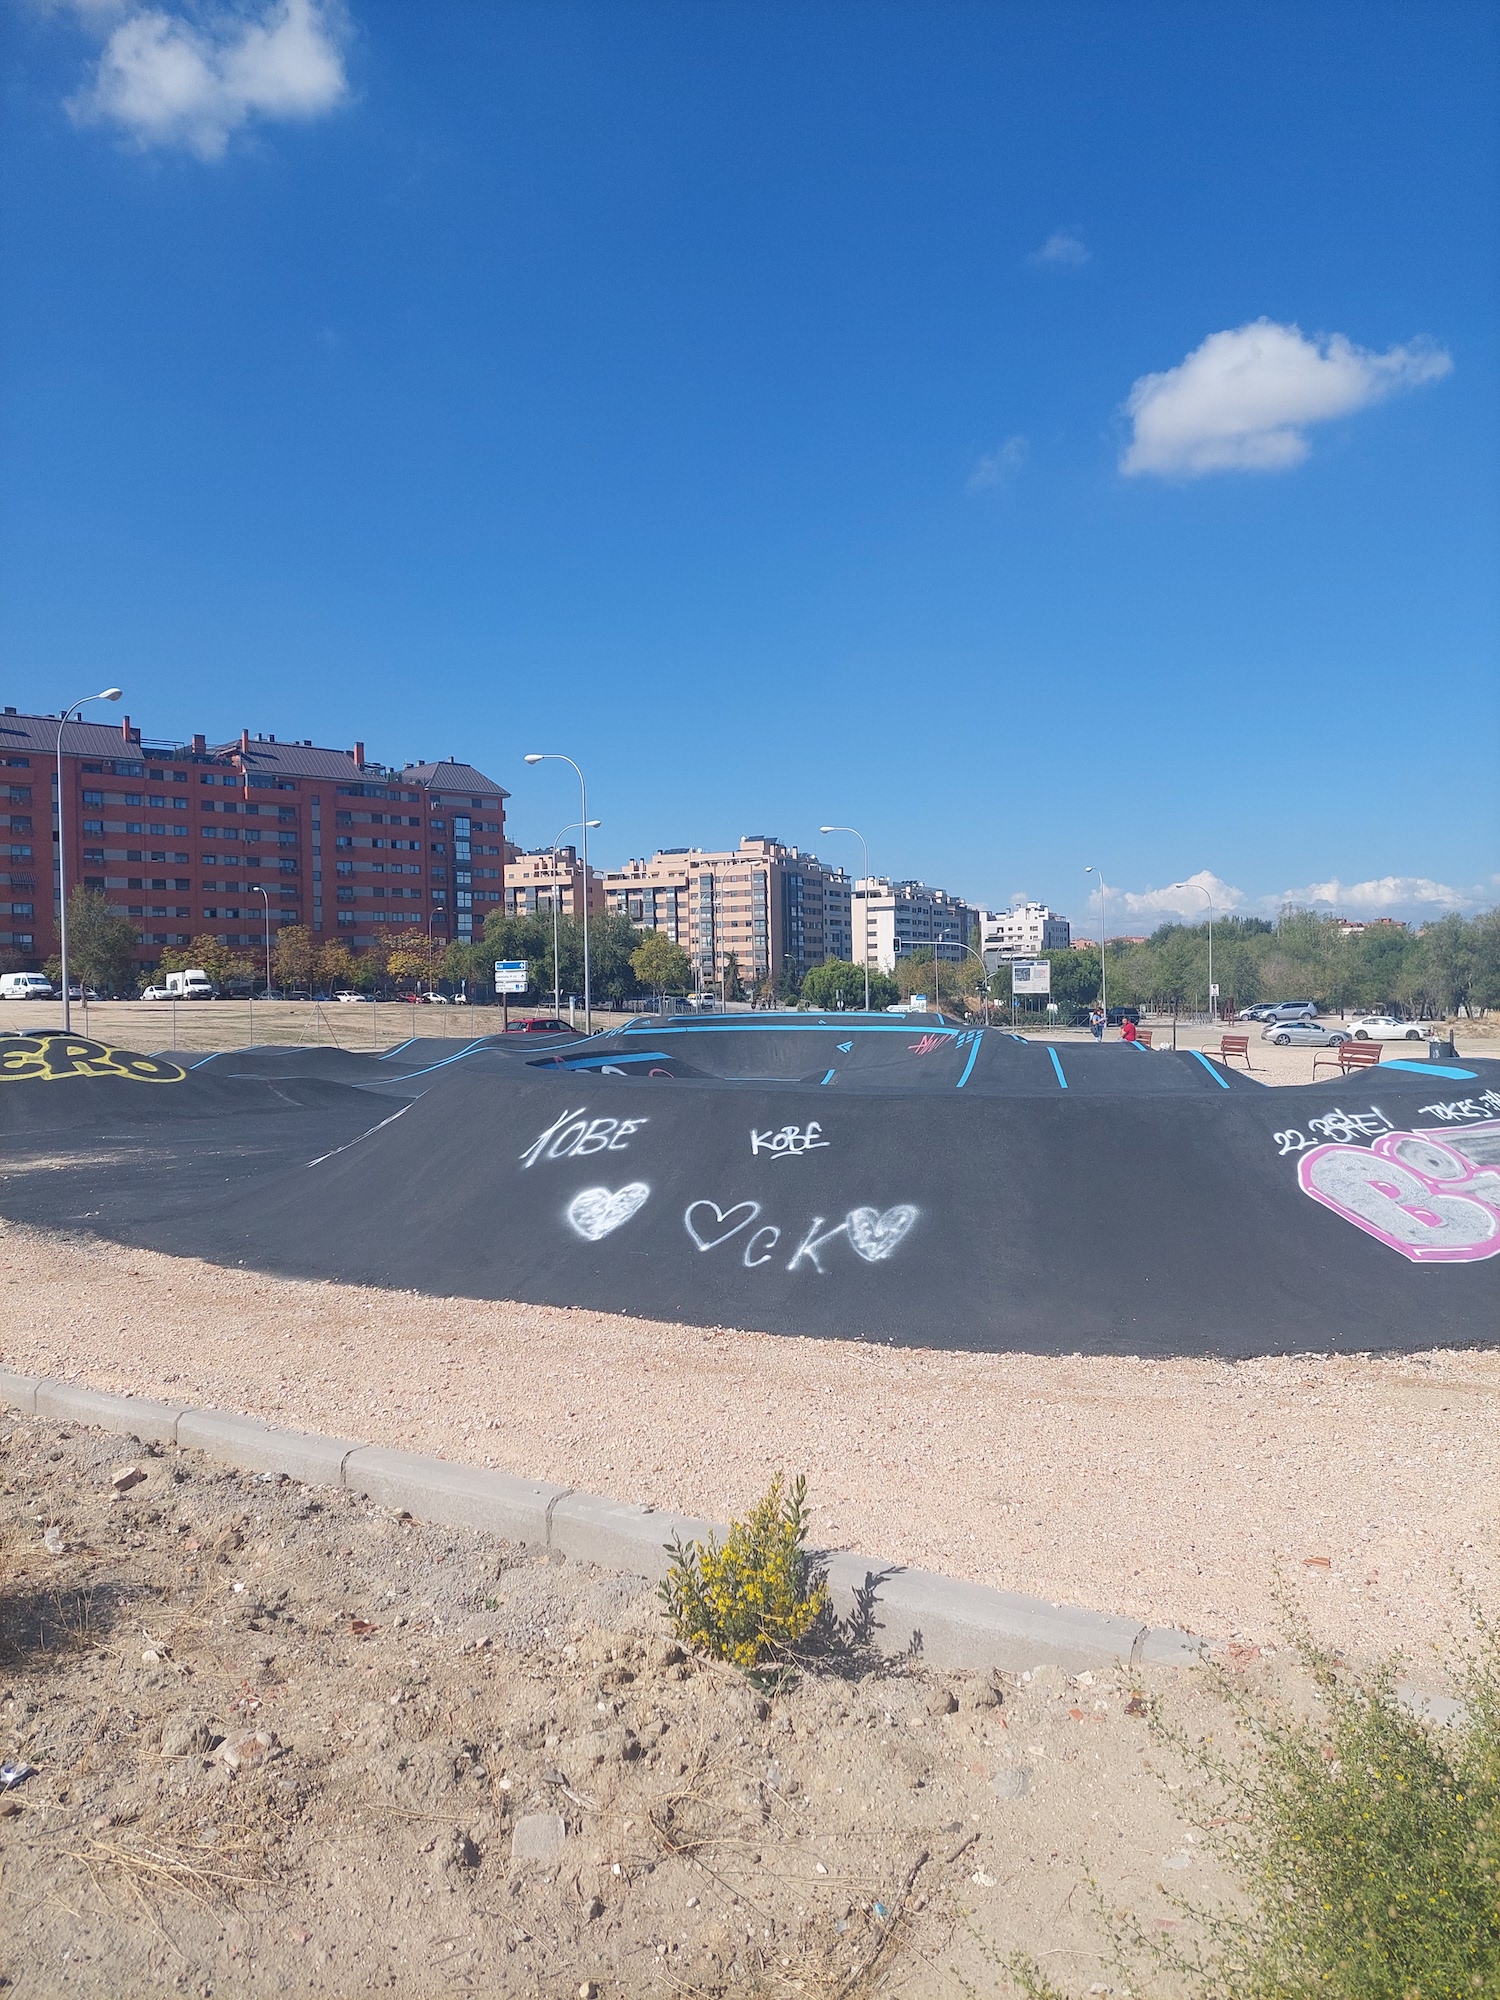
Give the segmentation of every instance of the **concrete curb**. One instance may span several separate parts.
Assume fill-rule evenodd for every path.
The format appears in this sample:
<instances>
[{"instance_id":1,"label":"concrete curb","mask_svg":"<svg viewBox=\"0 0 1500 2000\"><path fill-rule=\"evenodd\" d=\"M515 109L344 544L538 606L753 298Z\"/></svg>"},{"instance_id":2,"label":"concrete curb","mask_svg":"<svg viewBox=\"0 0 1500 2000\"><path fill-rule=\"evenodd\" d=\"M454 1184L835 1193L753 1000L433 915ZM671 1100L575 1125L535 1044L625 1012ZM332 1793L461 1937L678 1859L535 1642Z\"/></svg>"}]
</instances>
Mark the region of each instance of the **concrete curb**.
<instances>
[{"instance_id":1,"label":"concrete curb","mask_svg":"<svg viewBox=\"0 0 1500 2000\"><path fill-rule=\"evenodd\" d=\"M658 1582L667 1573L669 1542L724 1534L723 1524L653 1510L420 1454L274 1427L240 1415L113 1394L62 1381L33 1379L0 1368L0 1405L29 1416L85 1424L141 1441L198 1450L220 1463L346 1490L434 1522L465 1527ZM1201 1656L1203 1642L1187 1633L1007 1592L849 1552L827 1555L830 1595L839 1616L858 1620L877 1649L888 1654L915 1653L938 1669L1019 1671L1050 1663L1072 1672L1116 1664L1188 1665Z\"/></svg>"}]
</instances>

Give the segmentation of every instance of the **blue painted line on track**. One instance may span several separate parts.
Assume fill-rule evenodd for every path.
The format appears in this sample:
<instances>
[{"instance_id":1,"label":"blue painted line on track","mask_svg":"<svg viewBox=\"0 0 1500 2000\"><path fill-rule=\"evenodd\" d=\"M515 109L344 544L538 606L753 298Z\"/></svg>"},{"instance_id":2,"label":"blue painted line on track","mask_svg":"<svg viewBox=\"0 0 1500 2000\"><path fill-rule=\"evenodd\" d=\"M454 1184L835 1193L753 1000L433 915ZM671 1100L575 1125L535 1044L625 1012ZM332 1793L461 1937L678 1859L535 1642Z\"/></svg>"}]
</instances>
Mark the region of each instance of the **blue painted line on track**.
<instances>
[{"instance_id":1,"label":"blue painted line on track","mask_svg":"<svg viewBox=\"0 0 1500 2000\"><path fill-rule=\"evenodd\" d=\"M1067 1089L1068 1085L1055 1047L1048 1044L1048 1051L1059 1085L1063 1089Z\"/></svg>"},{"instance_id":2,"label":"blue painted line on track","mask_svg":"<svg viewBox=\"0 0 1500 2000\"><path fill-rule=\"evenodd\" d=\"M956 1087L962 1089L966 1083L973 1068L979 1052L981 1031L975 1031L973 1042L967 1061Z\"/></svg>"},{"instance_id":3,"label":"blue painted line on track","mask_svg":"<svg viewBox=\"0 0 1500 2000\"><path fill-rule=\"evenodd\" d=\"M531 1066L542 1067L550 1066L571 1071L578 1071L644 1061L669 1059L667 1052L657 1051L632 1052L626 1056L617 1051L609 1054L556 1062L550 1065L545 1061Z\"/></svg>"},{"instance_id":4,"label":"blue painted line on track","mask_svg":"<svg viewBox=\"0 0 1500 2000\"><path fill-rule=\"evenodd\" d=\"M1479 1073L1470 1069L1421 1061L1397 1059L1384 1064L1385 1069L1439 1077L1455 1080L1473 1080Z\"/></svg>"},{"instance_id":5,"label":"blue painted line on track","mask_svg":"<svg viewBox=\"0 0 1500 2000\"><path fill-rule=\"evenodd\" d=\"M1197 1049L1190 1049L1185 1052L1197 1059L1221 1088L1228 1090L1229 1086L1227 1080L1212 1062Z\"/></svg>"},{"instance_id":6,"label":"blue painted line on track","mask_svg":"<svg viewBox=\"0 0 1500 2000\"><path fill-rule=\"evenodd\" d=\"M822 1080L822 1084L826 1086L834 1079L836 1072L834 1069L829 1069Z\"/></svg>"},{"instance_id":7,"label":"blue painted line on track","mask_svg":"<svg viewBox=\"0 0 1500 2000\"><path fill-rule=\"evenodd\" d=\"M224 1052L215 1052L205 1057L199 1062L189 1066L189 1071L194 1071L198 1068L204 1066L208 1063L219 1058Z\"/></svg>"},{"instance_id":8,"label":"blue painted line on track","mask_svg":"<svg viewBox=\"0 0 1500 2000\"><path fill-rule=\"evenodd\" d=\"M400 1053L403 1049L411 1047L418 1038L412 1037L382 1054L377 1060L385 1061Z\"/></svg>"},{"instance_id":9,"label":"blue painted line on track","mask_svg":"<svg viewBox=\"0 0 1500 2000\"><path fill-rule=\"evenodd\" d=\"M477 1040L453 1055L423 1068L409 1071L405 1073L408 1078L427 1074L456 1062L486 1045L483 1040Z\"/></svg>"},{"instance_id":10,"label":"blue painted line on track","mask_svg":"<svg viewBox=\"0 0 1500 2000\"><path fill-rule=\"evenodd\" d=\"M918 1016L904 1024L867 1024L856 1029L828 1024L800 1024L793 1026L777 1023L746 1023L708 1020L688 1024L682 1027L654 1028L649 1031L656 1038L668 1035L723 1032L772 1032L794 1034L838 1033L842 1035L871 1033L909 1035L914 1033L955 1037L965 1032L955 1028L925 1024ZM619 1032L623 1038L642 1031L624 1029Z\"/></svg>"}]
</instances>

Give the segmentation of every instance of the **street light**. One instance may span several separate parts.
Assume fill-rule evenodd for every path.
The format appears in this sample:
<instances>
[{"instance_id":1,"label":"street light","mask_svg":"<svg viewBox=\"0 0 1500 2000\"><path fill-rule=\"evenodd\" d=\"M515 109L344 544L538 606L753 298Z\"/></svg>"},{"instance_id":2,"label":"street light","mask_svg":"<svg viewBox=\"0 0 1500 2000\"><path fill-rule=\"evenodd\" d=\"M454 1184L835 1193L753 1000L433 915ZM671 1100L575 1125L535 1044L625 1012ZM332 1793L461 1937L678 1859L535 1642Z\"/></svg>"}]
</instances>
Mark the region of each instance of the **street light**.
<instances>
[{"instance_id":1,"label":"street light","mask_svg":"<svg viewBox=\"0 0 1500 2000\"><path fill-rule=\"evenodd\" d=\"M62 738L66 723L88 702L101 700L118 701L124 692L118 688L109 688L93 696L81 698L60 714L56 752L56 789L59 914L59 951L63 992L63 1032L71 1033L71 1010L67 930L67 891L65 865L65 815L62 778Z\"/></svg>"},{"instance_id":2,"label":"street light","mask_svg":"<svg viewBox=\"0 0 1500 2000\"><path fill-rule=\"evenodd\" d=\"M560 1015L559 918L560 897L557 878L559 850L565 833L584 827L597 829L603 822L596 819L591 821L573 823L560 830L551 848L554 871L551 899L554 919L554 1019ZM584 899L587 900L587 883L585 862Z\"/></svg>"},{"instance_id":3,"label":"street light","mask_svg":"<svg viewBox=\"0 0 1500 2000\"><path fill-rule=\"evenodd\" d=\"M1083 872L1095 875L1098 882L1101 900L1101 1009L1105 1017L1105 1029L1108 1024L1106 957L1107 953L1105 905L1106 887L1101 873L1092 865L1088 865Z\"/></svg>"},{"instance_id":4,"label":"street light","mask_svg":"<svg viewBox=\"0 0 1500 2000\"><path fill-rule=\"evenodd\" d=\"M860 831L850 826L820 826L819 832L824 834L841 831L852 834L860 840L864 854L865 872L863 877L866 886L863 901L868 902L868 886L870 881L867 842ZM861 945L861 955L864 967L865 1013L870 1012L870 995L868 945L868 931L866 923Z\"/></svg>"},{"instance_id":5,"label":"street light","mask_svg":"<svg viewBox=\"0 0 1500 2000\"><path fill-rule=\"evenodd\" d=\"M985 1025L989 1026L989 997L987 989L989 975L982 953L974 947L965 943L960 948L977 959L980 965L982 974L981 995L984 1012ZM945 944L959 942L956 940L944 940ZM936 946L933 952L936 959Z\"/></svg>"},{"instance_id":6,"label":"street light","mask_svg":"<svg viewBox=\"0 0 1500 2000\"><path fill-rule=\"evenodd\" d=\"M266 995L268 1000L272 998L270 921L269 892L262 884L250 884L253 893L261 893L265 904L265 961Z\"/></svg>"},{"instance_id":7,"label":"street light","mask_svg":"<svg viewBox=\"0 0 1500 2000\"><path fill-rule=\"evenodd\" d=\"M589 946L588 913L589 896L587 834L589 823L587 812L586 785L582 771L573 759L560 753L529 753L523 758L527 765L536 765L543 761L566 761L579 777L581 799L582 855L583 881L583 939L586 1034L592 1034L591 1017L591 972Z\"/></svg>"},{"instance_id":8,"label":"street light","mask_svg":"<svg viewBox=\"0 0 1500 2000\"><path fill-rule=\"evenodd\" d=\"M1205 895L1208 911L1208 973L1210 1025L1215 1020L1216 1012L1213 973L1213 936L1214 906L1212 900L1203 884L1190 881L1180 881L1169 886L1173 889L1189 889Z\"/></svg>"}]
</instances>

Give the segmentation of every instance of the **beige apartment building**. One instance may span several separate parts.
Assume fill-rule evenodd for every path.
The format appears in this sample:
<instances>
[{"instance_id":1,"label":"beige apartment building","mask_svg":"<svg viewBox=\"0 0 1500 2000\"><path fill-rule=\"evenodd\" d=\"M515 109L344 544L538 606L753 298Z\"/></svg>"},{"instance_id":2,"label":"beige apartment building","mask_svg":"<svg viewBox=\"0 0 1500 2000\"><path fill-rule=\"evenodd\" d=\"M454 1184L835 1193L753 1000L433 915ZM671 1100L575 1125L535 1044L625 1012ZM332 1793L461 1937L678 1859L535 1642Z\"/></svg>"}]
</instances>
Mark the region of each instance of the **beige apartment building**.
<instances>
[{"instance_id":1,"label":"beige apartment building","mask_svg":"<svg viewBox=\"0 0 1500 2000\"><path fill-rule=\"evenodd\" d=\"M687 951L699 990L718 990L732 957L746 987L779 987L829 958L849 958L852 949L851 884L847 874L769 836L746 836L735 851L662 850L649 860L634 860L603 878L606 907L629 917L640 928L662 930Z\"/></svg>"},{"instance_id":2,"label":"beige apartment building","mask_svg":"<svg viewBox=\"0 0 1500 2000\"><path fill-rule=\"evenodd\" d=\"M920 949L929 949L944 962L962 963L976 914L961 898L918 881L871 877L863 878L854 885L855 904L863 919L862 962L889 974L898 960Z\"/></svg>"},{"instance_id":3,"label":"beige apartment building","mask_svg":"<svg viewBox=\"0 0 1500 2000\"><path fill-rule=\"evenodd\" d=\"M527 852L508 842L505 861L505 911L507 915L559 914L577 918L582 916L584 905L584 868L576 849L571 846ZM588 910L591 917L605 910L603 878L591 865L588 869Z\"/></svg>"}]
</instances>

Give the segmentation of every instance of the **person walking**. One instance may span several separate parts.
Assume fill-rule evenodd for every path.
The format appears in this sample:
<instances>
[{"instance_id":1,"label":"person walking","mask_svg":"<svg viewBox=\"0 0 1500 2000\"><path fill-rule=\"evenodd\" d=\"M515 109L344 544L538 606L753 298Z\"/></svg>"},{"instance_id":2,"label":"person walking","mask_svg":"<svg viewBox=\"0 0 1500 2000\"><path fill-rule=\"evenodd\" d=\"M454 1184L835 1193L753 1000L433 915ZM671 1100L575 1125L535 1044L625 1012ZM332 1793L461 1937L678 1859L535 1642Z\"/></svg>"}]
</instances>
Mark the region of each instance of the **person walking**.
<instances>
[{"instance_id":1,"label":"person walking","mask_svg":"<svg viewBox=\"0 0 1500 2000\"><path fill-rule=\"evenodd\" d=\"M1107 1018L1102 1008L1096 1006L1091 1011L1089 1017L1089 1025L1092 1036L1097 1041L1102 1041Z\"/></svg>"}]
</instances>

